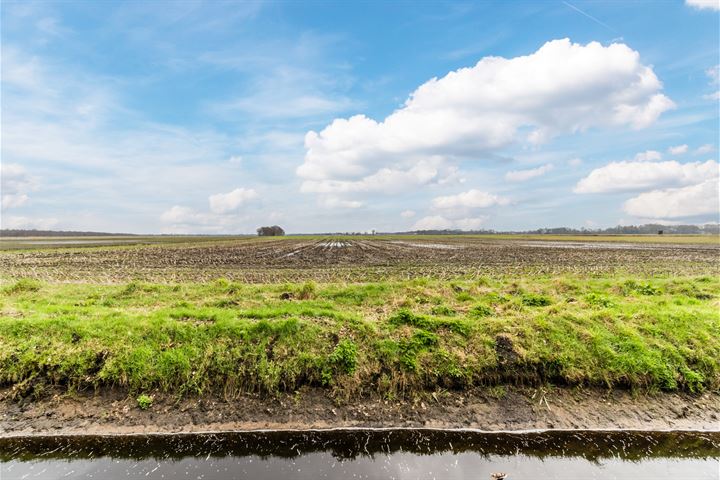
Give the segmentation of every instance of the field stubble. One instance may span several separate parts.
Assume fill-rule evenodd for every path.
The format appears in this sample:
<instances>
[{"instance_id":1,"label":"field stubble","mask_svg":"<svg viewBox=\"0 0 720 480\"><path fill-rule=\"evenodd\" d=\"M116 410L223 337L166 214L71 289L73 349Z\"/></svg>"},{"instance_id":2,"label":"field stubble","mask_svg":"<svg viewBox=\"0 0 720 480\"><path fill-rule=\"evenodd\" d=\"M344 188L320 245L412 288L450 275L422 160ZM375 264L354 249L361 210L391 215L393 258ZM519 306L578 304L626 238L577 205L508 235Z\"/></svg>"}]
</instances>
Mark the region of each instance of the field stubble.
<instances>
[{"instance_id":1,"label":"field stubble","mask_svg":"<svg viewBox=\"0 0 720 480\"><path fill-rule=\"evenodd\" d=\"M159 282L205 281L221 277L249 283L274 283L288 281L376 281L424 277L446 279L461 277L474 278L487 275L530 274L567 274L586 275L622 273L631 274L719 274L720 246L713 244L691 244L506 240L490 240L480 237L370 238L332 237L312 239L295 237L280 239L246 239L198 244L180 244L13 251L0 253L0 270L4 279L33 278L46 281L93 281L109 283L137 280Z\"/></svg>"}]
</instances>

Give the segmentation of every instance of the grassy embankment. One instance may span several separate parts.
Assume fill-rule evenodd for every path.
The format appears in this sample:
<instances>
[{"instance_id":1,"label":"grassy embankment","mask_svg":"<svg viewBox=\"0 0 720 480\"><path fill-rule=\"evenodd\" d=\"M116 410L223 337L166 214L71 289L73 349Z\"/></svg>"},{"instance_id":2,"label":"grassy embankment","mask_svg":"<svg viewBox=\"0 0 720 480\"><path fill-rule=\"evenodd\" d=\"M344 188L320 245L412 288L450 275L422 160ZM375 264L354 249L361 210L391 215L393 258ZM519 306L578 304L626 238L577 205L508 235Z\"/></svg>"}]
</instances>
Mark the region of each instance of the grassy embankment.
<instances>
[{"instance_id":1,"label":"grassy embankment","mask_svg":"<svg viewBox=\"0 0 720 480\"><path fill-rule=\"evenodd\" d=\"M73 391L107 387L127 388L133 395L160 391L181 394L220 393L230 398L248 391L269 394L294 391L305 385L323 386L340 399L373 392L394 398L422 391L490 385L547 383L697 392L720 389L720 277L634 278L567 276L551 277L498 278L450 282L429 279L365 284L322 284L246 285L221 280L203 284L159 285L133 282L125 285L47 284L26 280L4 284L0 291L0 385L11 388L11 397L38 398L59 384Z\"/></svg>"}]
</instances>

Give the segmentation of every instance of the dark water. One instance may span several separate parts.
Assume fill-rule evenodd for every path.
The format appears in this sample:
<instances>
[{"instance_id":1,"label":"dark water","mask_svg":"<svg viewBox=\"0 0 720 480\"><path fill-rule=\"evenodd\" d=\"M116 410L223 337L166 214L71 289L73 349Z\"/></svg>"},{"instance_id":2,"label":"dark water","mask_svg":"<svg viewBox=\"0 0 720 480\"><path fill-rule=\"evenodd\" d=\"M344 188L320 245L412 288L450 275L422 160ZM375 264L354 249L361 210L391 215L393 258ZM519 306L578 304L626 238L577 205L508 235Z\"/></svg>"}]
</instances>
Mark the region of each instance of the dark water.
<instances>
[{"instance_id":1,"label":"dark water","mask_svg":"<svg viewBox=\"0 0 720 480\"><path fill-rule=\"evenodd\" d=\"M77 478L112 479L283 479L459 479L488 480L494 472L506 472L508 480L533 479L677 479L720 479L720 433L554 432L515 434L499 433L495 434L461 431L393 430L384 431L265 432L152 436L97 437L0 438L0 480Z\"/></svg>"}]
</instances>

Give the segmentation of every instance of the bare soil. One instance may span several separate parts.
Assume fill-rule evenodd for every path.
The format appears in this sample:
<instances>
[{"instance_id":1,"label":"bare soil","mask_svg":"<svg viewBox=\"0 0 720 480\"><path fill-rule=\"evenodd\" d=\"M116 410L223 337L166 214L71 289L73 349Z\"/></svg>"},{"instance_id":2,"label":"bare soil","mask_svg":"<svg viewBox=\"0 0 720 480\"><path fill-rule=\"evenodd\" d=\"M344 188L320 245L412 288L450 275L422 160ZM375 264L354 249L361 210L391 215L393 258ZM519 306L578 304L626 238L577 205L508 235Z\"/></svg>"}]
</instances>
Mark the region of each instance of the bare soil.
<instances>
[{"instance_id":1,"label":"bare soil","mask_svg":"<svg viewBox=\"0 0 720 480\"><path fill-rule=\"evenodd\" d=\"M230 401L215 397L177 399L169 396L156 395L150 409L141 410L134 399L120 391L107 391L96 394L71 396L61 393L46 399L22 404L7 399L0 401L0 436L64 434L112 434L230 431L237 430L419 427L450 429L467 428L491 431L512 431L544 429L578 429L689 430L720 431L720 393L708 393L697 396L678 394L636 394L626 391L611 391L558 388L512 388L504 391L490 390L428 394L410 401L394 401L378 398L366 398L347 403L338 403L321 390L307 389L292 395L269 398L246 396Z\"/></svg>"},{"instance_id":2,"label":"bare soil","mask_svg":"<svg viewBox=\"0 0 720 480\"><path fill-rule=\"evenodd\" d=\"M441 240L407 239L309 240L300 238L263 240L247 239L205 244L136 246L132 247L10 252L0 252L0 270L6 278L27 277L50 281L85 281L120 282L139 279L168 282L192 280L201 281L221 277L255 283L309 279L317 281L339 280L366 281L395 277L409 278L429 275L436 278L455 277L459 275L510 274L517 272L590 274L615 272L719 274L720 246L711 244L624 243L498 240L467 237L449 237Z\"/></svg>"}]
</instances>

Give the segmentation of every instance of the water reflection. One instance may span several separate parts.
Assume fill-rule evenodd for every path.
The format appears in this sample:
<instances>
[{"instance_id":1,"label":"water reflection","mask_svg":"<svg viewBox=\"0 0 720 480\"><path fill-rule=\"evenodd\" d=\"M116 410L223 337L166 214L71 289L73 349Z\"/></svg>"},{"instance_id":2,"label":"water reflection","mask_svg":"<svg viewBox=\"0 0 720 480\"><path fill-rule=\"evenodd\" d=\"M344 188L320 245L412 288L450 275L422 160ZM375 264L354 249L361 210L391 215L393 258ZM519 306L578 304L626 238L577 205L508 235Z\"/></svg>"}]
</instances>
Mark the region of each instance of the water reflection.
<instances>
[{"instance_id":1,"label":"water reflection","mask_svg":"<svg viewBox=\"0 0 720 480\"><path fill-rule=\"evenodd\" d=\"M720 433L638 433L618 432L588 433L560 432L517 434L485 434L477 432L398 430L391 431L280 432L211 434L168 436L97 437L64 437L0 439L0 480L21 479L91 478L108 479L122 478L267 479L490 479L493 472L508 472L507 480L526 479L719 479Z\"/></svg>"}]
</instances>

